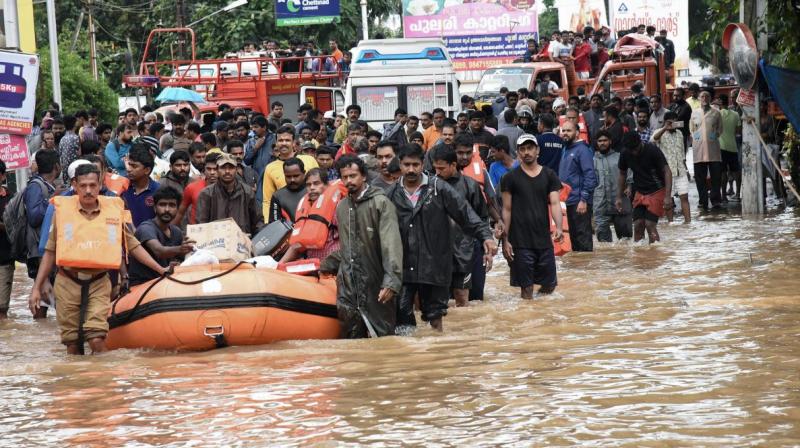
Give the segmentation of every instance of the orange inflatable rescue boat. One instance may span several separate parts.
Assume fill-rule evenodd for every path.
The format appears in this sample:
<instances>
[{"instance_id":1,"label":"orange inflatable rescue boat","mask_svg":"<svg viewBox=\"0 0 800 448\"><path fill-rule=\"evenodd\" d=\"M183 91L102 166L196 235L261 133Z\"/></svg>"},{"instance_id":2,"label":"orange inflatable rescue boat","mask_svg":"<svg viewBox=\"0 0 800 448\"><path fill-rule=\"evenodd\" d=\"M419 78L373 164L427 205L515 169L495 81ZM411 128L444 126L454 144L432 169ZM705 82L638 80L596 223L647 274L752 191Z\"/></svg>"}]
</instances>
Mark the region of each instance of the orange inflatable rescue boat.
<instances>
[{"instance_id":1,"label":"orange inflatable rescue boat","mask_svg":"<svg viewBox=\"0 0 800 448\"><path fill-rule=\"evenodd\" d=\"M173 274L136 286L126 295L114 302L108 320L110 329L106 341L108 348L144 348L164 350L205 350L227 346L260 345L283 340L334 339L339 337L339 324L337 319L335 279L321 279L269 269L257 269L252 265L243 262L236 264L178 267Z\"/></svg>"}]
</instances>

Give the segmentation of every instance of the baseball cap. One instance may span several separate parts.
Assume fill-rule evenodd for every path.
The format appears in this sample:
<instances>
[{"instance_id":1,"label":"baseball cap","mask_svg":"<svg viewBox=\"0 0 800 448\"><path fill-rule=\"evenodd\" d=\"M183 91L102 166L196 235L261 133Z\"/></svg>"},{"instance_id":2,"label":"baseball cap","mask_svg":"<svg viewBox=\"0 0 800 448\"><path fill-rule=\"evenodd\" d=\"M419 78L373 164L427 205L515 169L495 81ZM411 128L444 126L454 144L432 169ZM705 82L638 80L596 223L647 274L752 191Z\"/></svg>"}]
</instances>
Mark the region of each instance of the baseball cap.
<instances>
[{"instance_id":1,"label":"baseball cap","mask_svg":"<svg viewBox=\"0 0 800 448\"><path fill-rule=\"evenodd\" d=\"M217 160L217 167L221 167L227 164L230 164L234 166L238 166L238 162L237 161L232 155L225 153L223 153Z\"/></svg>"},{"instance_id":2,"label":"baseball cap","mask_svg":"<svg viewBox=\"0 0 800 448\"><path fill-rule=\"evenodd\" d=\"M531 134L522 134L517 140L516 144L519 146L527 142L532 142L537 146L538 146L538 142L535 136Z\"/></svg>"},{"instance_id":3,"label":"baseball cap","mask_svg":"<svg viewBox=\"0 0 800 448\"><path fill-rule=\"evenodd\" d=\"M328 110L330 111L326 111L323 116L324 119L335 119L335 114L333 110Z\"/></svg>"},{"instance_id":4,"label":"baseball cap","mask_svg":"<svg viewBox=\"0 0 800 448\"><path fill-rule=\"evenodd\" d=\"M228 123L225 121L218 121L214 123L213 127L214 131L225 131L229 129Z\"/></svg>"},{"instance_id":5,"label":"baseball cap","mask_svg":"<svg viewBox=\"0 0 800 448\"><path fill-rule=\"evenodd\" d=\"M313 142L309 141L308 141L301 143L301 149L316 149L316 147Z\"/></svg>"},{"instance_id":6,"label":"baseball cap","mask_svg":"<svg viewBox=\"0 0 800 448\"><path fill-rule=\"evenodd\" d=\"M566 106L566 102L560 97L559 97L555 99L553 103L552 108L554 111L558 108L562 106Z\"/></svg>"},{"instance_id":7,"label":"baseball cap","mask_svg":"<svg viewBox=\"0 0 800 448\"><path fill-rule=\"evenodd\" d=\"M75 173L78 166L89 164L93 163L89 161L84 159L78 159L69 164L67 172L68 172L68 176L71 180L75 177Z\"/></svg>"}]
</instances>

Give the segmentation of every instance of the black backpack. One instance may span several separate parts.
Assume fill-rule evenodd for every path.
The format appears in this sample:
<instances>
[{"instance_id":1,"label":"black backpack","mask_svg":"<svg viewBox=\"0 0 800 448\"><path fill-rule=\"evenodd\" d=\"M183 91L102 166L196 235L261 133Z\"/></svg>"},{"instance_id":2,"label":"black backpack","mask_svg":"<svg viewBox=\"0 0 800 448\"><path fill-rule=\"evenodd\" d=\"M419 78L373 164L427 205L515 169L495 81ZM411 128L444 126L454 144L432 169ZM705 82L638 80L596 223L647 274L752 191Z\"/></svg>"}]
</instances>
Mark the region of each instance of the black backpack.
<instances>
[{"instance_id":1,"label":"black backpack","mask_svg":"<svg viewBox=\"0 0 800 448\"><path fill-rule=\"evenodd\" d=\"M3 214L3 223L5 224L7 236L11 246L11 257L15 260L21 262L26 262L28 253L27 242L27 235L28 227L27 216L24 201L24 192L34 183L38 184L46 195L48 191L47 187L41 179L37 178L33 178L23 190L18 191L12 199L8 203Z\"/></svg>"}]
</instances>

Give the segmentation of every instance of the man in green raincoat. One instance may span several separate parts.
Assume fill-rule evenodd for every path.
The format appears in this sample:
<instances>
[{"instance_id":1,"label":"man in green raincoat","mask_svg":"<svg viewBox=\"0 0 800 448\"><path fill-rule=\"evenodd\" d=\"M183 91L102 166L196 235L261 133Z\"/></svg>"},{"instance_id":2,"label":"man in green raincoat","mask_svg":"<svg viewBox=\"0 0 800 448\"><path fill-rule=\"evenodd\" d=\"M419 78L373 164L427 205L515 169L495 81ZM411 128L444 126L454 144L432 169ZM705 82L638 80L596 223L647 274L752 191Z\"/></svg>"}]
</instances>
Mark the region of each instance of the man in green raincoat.
<instances>
[{"instance_id":1,"label":"man in green raincoat","mask_svg":"<svg viewBox=\"0 0 800 448\"><path fill-rule=\"evenodd\" d=\"M340 248L324 260L321 267L322 273L337 273L337 306L342 338L358 338L394 335L396 320L396 297L401 292L403 267L402 256L403 250L395 207L380 189L367 184L367 166L358 156L347 155L340 158L337 165L341 180L348 189L348 196L339 203L336 213L340 243Z\"/></svg>"}]
</instances>

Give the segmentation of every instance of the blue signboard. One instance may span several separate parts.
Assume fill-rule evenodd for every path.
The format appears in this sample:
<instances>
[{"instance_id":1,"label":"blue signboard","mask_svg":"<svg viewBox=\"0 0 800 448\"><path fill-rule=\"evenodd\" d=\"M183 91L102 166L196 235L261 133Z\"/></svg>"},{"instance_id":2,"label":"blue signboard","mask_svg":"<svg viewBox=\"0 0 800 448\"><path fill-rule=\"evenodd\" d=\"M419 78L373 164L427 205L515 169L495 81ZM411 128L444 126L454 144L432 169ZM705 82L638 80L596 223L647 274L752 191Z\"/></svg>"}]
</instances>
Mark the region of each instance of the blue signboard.
<instances>
[{"instance_id":1,"label":"blue signboard","mask_svg":"<svg viewBox=\"0 0 800 448\"><path fill-rule=\"evenodd\" d=\"M277 26L286 26L309 25L326 24L338 22L340 15L340 7L339 0L276 0L276 12Z\"/></svg>"}]
</instances>

